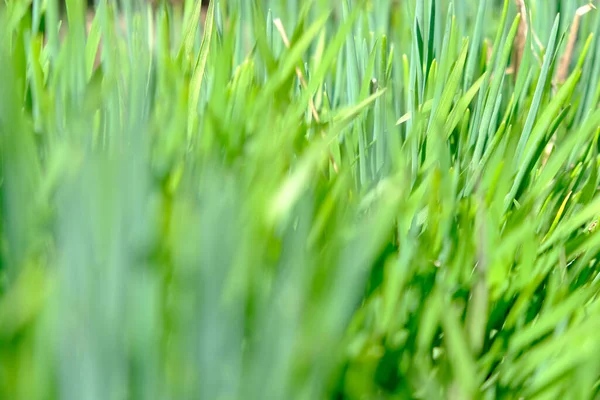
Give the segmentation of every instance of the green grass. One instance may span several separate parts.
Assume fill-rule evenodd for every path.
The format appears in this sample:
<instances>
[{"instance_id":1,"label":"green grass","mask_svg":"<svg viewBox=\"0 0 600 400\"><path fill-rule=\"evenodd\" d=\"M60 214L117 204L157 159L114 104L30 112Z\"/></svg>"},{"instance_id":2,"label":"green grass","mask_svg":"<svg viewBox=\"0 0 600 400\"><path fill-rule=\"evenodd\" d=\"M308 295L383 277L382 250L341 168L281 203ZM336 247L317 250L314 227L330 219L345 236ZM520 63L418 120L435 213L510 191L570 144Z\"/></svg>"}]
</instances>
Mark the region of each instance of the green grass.
<instances>
[{"instance_id":1,"label":"green grass","mask_svg":"<svg viewBox=\"0 0 600 400\"><path fill-rule=\"evenodd\" d=\"M600 110L600 11L583 14L565 82L555 80L576 11L584 0L527 0L528 18L520 21L514 1L372 0L225 0L210 3L204 24L197 23L204 13L196 1L175 8L167 2L98 2L90 34L86 34L84 1L68 0L64 14L56 1L7 1L0 6L0 399L118 399L543 399L591 399L600 397L600 231L599 160ZM526 43L520 64L515 66L515 43ZM519 37L522 21L527 21L528 37ZM282 27L291 41L289 49L281 35Z\"/></svg>"}]
</instances>

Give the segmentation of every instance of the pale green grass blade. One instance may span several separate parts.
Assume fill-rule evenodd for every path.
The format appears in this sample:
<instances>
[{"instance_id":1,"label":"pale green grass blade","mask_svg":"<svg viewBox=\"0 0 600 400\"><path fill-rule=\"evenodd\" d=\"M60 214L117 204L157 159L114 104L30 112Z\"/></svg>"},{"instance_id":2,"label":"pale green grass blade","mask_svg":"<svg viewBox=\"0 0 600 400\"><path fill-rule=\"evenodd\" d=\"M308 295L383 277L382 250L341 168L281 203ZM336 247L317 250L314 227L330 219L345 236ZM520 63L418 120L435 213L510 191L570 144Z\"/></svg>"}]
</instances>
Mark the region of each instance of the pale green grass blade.
<instances>
[{"instance_id":1,"label":"pale green grass blade","mask_svg":"<svg viewBox=\"0 0 600 400\"><path fill-rule=\"evenodd\" d=\"M212 37L214 30L214 14L215 10L214 6L215 2L211 0L206 16L206 20L200 50L195 62L190 83L189 96L187 133L188 141L191 141L193 133L197 129L198 113L198 106L208 60L209 52L212 42ZM189 39L186 36L186 41Z\"/></svg>"},{"instance_id":2,"label":"pale green grass blade","mask_svg":"<svg viewBox=\"0 0 600 400\"><path fill-rule=\"evenodd\" d=\"M484 20L486 13L486 6L488 2L484 0L480 0L478 6L476 20L472 37L470 41L469 55L465 72L463 90L466 91L471 85L474 79L475 69L479 56L479 50L481 47L481 39L483 28Z\"/></svg>"},{"instance_id":3,"label":"pale green grass blade","mask_svg":"<svg viewBox=\"0 0 600 400\"><path fill-rule=\"evenodd\" d=\"M477 94L483 83L487 78L487 73L484 73L466 92L459 100L448 116L443 130L449 134L456 128L474 98Z\"/></svg>"},{"instance_id":4,"label":"pale green grass blade","mask_svg":"<svg viewBox=\"0 0 600 400\"><path fill-rule=\"evenodd\" d=\"M478 133L476 145L473 156L473 162L475 165L479 162L484 149L485 140L487 140L489 125L492 119L493 111L501 86L510 54L511 56L513 42L516 35L520 19L518 15L513 23L511 28L504 41L503 50L494 70L494 74L491 82L487 100L485 104Z\"/></svg>"},{"instance_id":5,"label":"pale green grass blade","mask_svg":"<svg viewBox=\"0 0 600 400\"><path fill-rule=\"evenodd\" d=\"M525 146L528 141L535 122L536 117L539 109L542 96L547 83L550 66L555 54L555 49L560 19L558 15L554 22L548 45L547 45L542 68L535 91L531 106L529 110L523 131L520 137L515 156L515 162L519 165L525 150Z\"/></svg>"},{"instance_id":6,"label":"pale green grass blade","mask_svg":"<svg viewBox=\"0 0 600 400\"><path fill-rule=\"evenodd\" d=\"M535 153L539 144L543 139L555 116L568 100L580 76L580 72L576 71L571 76L557 94L540 116L538 122L534 127L531 136L524 158L518 167L514 183L506 200L505 207L508 208L516 197L522 182L528 172L528 167L534 160Z\"/></svg>"}]
</instances>

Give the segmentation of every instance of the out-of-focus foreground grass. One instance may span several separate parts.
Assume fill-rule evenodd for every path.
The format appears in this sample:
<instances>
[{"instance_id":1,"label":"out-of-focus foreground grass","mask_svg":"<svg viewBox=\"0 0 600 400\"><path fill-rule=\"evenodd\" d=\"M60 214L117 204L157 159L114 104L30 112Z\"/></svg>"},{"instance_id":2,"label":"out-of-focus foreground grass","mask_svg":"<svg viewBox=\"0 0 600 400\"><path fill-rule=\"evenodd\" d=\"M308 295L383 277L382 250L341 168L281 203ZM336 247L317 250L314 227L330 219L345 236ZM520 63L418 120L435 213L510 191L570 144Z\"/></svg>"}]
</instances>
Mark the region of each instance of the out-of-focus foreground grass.
<instances>
[{"instance_id":1,"label":"out-of-focus foreground grass","mask_svg":"<svg viewBox=\"0 0 600 400\"><path fill-rule=\"evenodd\" d=\"M600 299L598 163L600 114L600 13L582 1L390 0L220 0L204 11L198 1L175 7L168 2L98 1L93 21L87 30L85 1L67 0L64 11L56 1L7 0L0 8L0 398L8 400L234 399L597 398L600 391Z\"/></svg>"}]
</instances>

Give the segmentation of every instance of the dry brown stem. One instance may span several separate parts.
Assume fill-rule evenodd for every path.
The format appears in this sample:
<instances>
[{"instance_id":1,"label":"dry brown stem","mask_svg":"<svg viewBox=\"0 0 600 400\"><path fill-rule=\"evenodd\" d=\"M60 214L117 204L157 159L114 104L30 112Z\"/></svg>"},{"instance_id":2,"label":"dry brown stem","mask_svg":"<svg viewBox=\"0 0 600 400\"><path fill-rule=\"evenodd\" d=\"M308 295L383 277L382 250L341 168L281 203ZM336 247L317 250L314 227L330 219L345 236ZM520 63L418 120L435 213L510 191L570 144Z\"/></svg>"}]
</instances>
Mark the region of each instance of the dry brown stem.
<instances>
[{"instance_id":1,"label":"dry brown stem","mask_svg":"<svg viewBox=\"0 0 600 400\"><path fill-rule=\"evenodd\" d=\"M555 83L558 84L564 83L569 72L569 68L572 58L577 39L579 27L582 16L595 8L595 6L590 3L577 9L570 30L568 39L564 53L560 60L559 66L555 78Z\"/></svg>"}]
</instances>

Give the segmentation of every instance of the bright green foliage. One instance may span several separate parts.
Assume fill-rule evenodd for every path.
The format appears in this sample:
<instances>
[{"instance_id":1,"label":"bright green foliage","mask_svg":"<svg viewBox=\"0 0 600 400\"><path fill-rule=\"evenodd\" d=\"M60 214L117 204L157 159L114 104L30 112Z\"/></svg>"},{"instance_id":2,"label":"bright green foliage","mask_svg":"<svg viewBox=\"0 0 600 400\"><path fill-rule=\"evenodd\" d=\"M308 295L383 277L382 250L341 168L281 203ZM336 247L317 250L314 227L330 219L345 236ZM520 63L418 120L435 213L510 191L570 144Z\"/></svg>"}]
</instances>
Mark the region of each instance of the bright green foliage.
<instances>
[{"instance_id":1,"label":"bright green foliage","mask_svg":"<svg viewBox=\"0 0 600 400\"><path fill-rule=\"evenodd\" d=\"M554 80L579 0L528 0L528 32L521 65L512 64L521 21L513 1L457 0L220 0L203 9L197 0L174 6L168 2L100 1L87 28L84 1L7 0L0 7L0 399L120 400L125 399L486 399L501 398L588 399L600 397L600 239L599 148L600 122L600 12L583 15L567 81Z\"/></svg>"}]
</instances>

